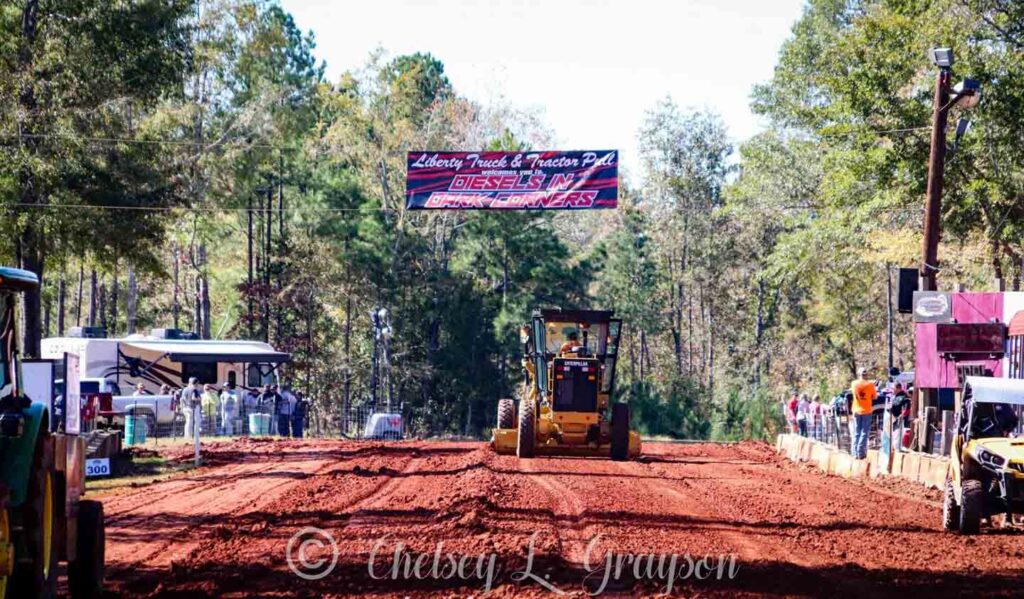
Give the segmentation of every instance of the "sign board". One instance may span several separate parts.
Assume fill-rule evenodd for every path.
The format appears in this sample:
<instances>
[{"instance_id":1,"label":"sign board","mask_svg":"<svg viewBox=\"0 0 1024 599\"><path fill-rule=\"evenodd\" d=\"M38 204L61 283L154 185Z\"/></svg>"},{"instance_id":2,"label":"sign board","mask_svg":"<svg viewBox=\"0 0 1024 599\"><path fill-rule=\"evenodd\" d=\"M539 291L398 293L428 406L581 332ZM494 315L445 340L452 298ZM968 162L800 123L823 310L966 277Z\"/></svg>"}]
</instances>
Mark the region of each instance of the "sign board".
<instances>
[{"instance_id":1,"label":"sign board","mask_svg":"<svg viewBox=\"0 0 1024 599\"><path fill-rule=\"evenodd\" d=\"M511 210L557 210L614 209L617 205L618 179L618 152L614 150L597 151L477 152L441 152L423 151L409 152L407 158L406 203L408 209Z\"/></svg>"},{"instance_id":2,"label":"sign board","mask_svg":"<svg viewBox=\"0 0 1024 599\"><path fill-rule=\"evenodd\" d=\"M86 459L86 468L85 473L86 477L90 477L109 476L111 473L110 462L109 458Z\"/></svg>"},{"instance_id":3,"label":"sign board","mask_svg":"<svg viewBox=\"0 0 1024 599\"><path fill-rule=\"evenodd\" d=\"M929 291L919 291L913 293L913 318L915 322L948 323L952 318L952 306L951 295L945 292Z\"/></svg>"},{"instance_id":4,"label":"sign board","mask_svg":"<svg viewBox=\"0 0 1024 599\"><path fill-rule=\"evenodd\" d=\"M22 361L23 392L32 402L44 405L50 415L49 422L50 432L56 431L59 423L56 416L54 382L56 365L54 360L26 360Z\"/></svg>"},{"instance_id":5,"label":"sign board","mask_svg":"<svg viewBox=\"0 0 1024 599\"><path fill-rule=\"evenodd\" d=\"M936 330L936 348L939 353L950 353L1003 354L1005 349L1006 327L1003 323L939 323Z\"/></svg>"},{"instance_id":6,"label":"sign board","mask_svg":"<svg viewBox=\"0 0 1024 599\"><path fill-rule=\"evenodd\" d=\"M80 434L81 424L80 370L79 365L79 355L71 353L64 353L64 359L65 370L64 375L65 411L64 420L64 433L71 435Z\"/></svg>"}]
</instances>

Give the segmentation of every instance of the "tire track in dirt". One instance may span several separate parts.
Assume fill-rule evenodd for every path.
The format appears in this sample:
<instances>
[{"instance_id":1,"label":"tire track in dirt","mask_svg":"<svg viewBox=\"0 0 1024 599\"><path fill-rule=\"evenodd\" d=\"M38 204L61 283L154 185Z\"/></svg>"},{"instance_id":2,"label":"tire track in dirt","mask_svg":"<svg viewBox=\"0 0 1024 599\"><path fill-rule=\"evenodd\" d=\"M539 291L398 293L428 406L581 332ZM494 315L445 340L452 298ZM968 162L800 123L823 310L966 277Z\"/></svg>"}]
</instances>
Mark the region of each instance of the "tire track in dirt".
<instances>
[{"instance_id":1,"label":"tire track in dirt","mask_svg":"<svg viewBox=\"0 0 1024 599\"><path fill-rule=\"evenodd\" d=\"M551 527L555 534L559 553L571 564L580 565L584 563L588 544L595 535L592 526L587 520L587 509L583 500L567 486L550 475L538 473L537 458L520 460L520 467L530 481L546 495L548 505L552 513ZM550 466L550 460L546 460L545 466Z\"/></svg>"},{"instance_id":2,"label":"tire track in dirt","mask_svg":"<svg viewBox=\"0 0 1024 599\"><path fill-rule=\"evenodd\" d=\"M108 525L108 536L113 540L136 537L138 541L118 544L118 549L108 554L108 560L114 565L127 560L155 567L166 566L187 556L195 550L201 541L192 538L192 533L217 519L222 519L260 510L271 504L280 493L331 467L331 462L307 462L282 462L267 468L266 464L245 464L228 469L228 473L206 474L194 479L197 483L182 490L160 495L152 499L143 492L131 497L142 504L121 512L118 507L130 498L110 506L113 517ZM282 476L282 481L268 485L261 482ZM189 500L182 510L182 499L186 495Z\"/></svg>"}]
</instances>

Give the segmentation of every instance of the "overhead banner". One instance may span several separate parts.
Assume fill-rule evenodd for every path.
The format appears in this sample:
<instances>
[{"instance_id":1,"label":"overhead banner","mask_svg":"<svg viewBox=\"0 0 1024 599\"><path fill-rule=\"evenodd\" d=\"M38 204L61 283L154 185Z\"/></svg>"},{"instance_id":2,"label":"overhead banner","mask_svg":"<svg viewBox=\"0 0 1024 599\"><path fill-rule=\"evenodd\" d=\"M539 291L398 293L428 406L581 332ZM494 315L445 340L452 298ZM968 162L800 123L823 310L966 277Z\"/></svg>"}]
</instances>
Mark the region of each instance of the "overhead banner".
<instances>
[{"instance_id":1,"label":"overhead banner","mask_svg":"<svg viewBox=\"0 0 1024 599\"><path fill-rule=\"evenodd\" d=\"M407 159L406 203L408 209L517 210L558 210L613 209L617 207L618 177L618 153L614 150L599 151L489 152L409 152Z\"/></svg>"}]
</instances>

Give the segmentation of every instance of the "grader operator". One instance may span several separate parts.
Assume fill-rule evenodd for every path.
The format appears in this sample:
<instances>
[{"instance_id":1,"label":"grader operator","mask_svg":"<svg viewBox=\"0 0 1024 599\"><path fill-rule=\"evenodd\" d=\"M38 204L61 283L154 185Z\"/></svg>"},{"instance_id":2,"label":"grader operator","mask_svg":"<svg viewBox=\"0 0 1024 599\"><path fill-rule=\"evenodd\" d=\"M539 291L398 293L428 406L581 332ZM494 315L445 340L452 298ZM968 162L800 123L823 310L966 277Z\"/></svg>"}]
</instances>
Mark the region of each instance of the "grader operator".
<instances>
[{"instance_id":1,"label":"grader operator","mask_svg":"<svg viewBox=\"0 0 1024 599\"><path fill-rule=\"evenodd\" d=\"M496 452L528 458L538 455L607 456L614 460L627 460L640 455L641 445L639 435L629 429L630 413L627 403L614 401L615 368L622 323L611 311L576 310L541 310L534 313L531 323L523 327L521 338L524 348L523 366L527 376L518 405L511 399L500 399L498 406L498 420L492 443Z\"/></svg>"}]
</instances>

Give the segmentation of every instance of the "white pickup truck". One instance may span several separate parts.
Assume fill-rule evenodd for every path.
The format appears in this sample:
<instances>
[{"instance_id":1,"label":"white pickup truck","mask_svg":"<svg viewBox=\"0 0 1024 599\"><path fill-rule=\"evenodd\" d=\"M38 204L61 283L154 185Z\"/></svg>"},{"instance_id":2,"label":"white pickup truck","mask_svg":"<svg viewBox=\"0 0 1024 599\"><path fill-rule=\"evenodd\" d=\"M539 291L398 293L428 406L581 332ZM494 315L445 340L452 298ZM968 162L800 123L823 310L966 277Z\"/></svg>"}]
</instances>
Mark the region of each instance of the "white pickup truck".
<instances>
[{"instance_id":1,"label":"white pickup truck","mask_svg":"<svg viewBox=\"0 0 1024 599\"><path fill-rule=\"evenodd\" d=\"M80 383L80 392L83 396L90 395L110 395L110 404L108 409L101 398L101 410L108 410L116 414L111 418L112 424L123 425L125 415L134 415L146 417L149 432L155 431L157 426L170 426L180 418L176 398L172 395L122 395L119 385L115 382L100 378L81 378ZM63 394L63 380L57 380L57 392Z\"/></svg>"}]
</instances>

